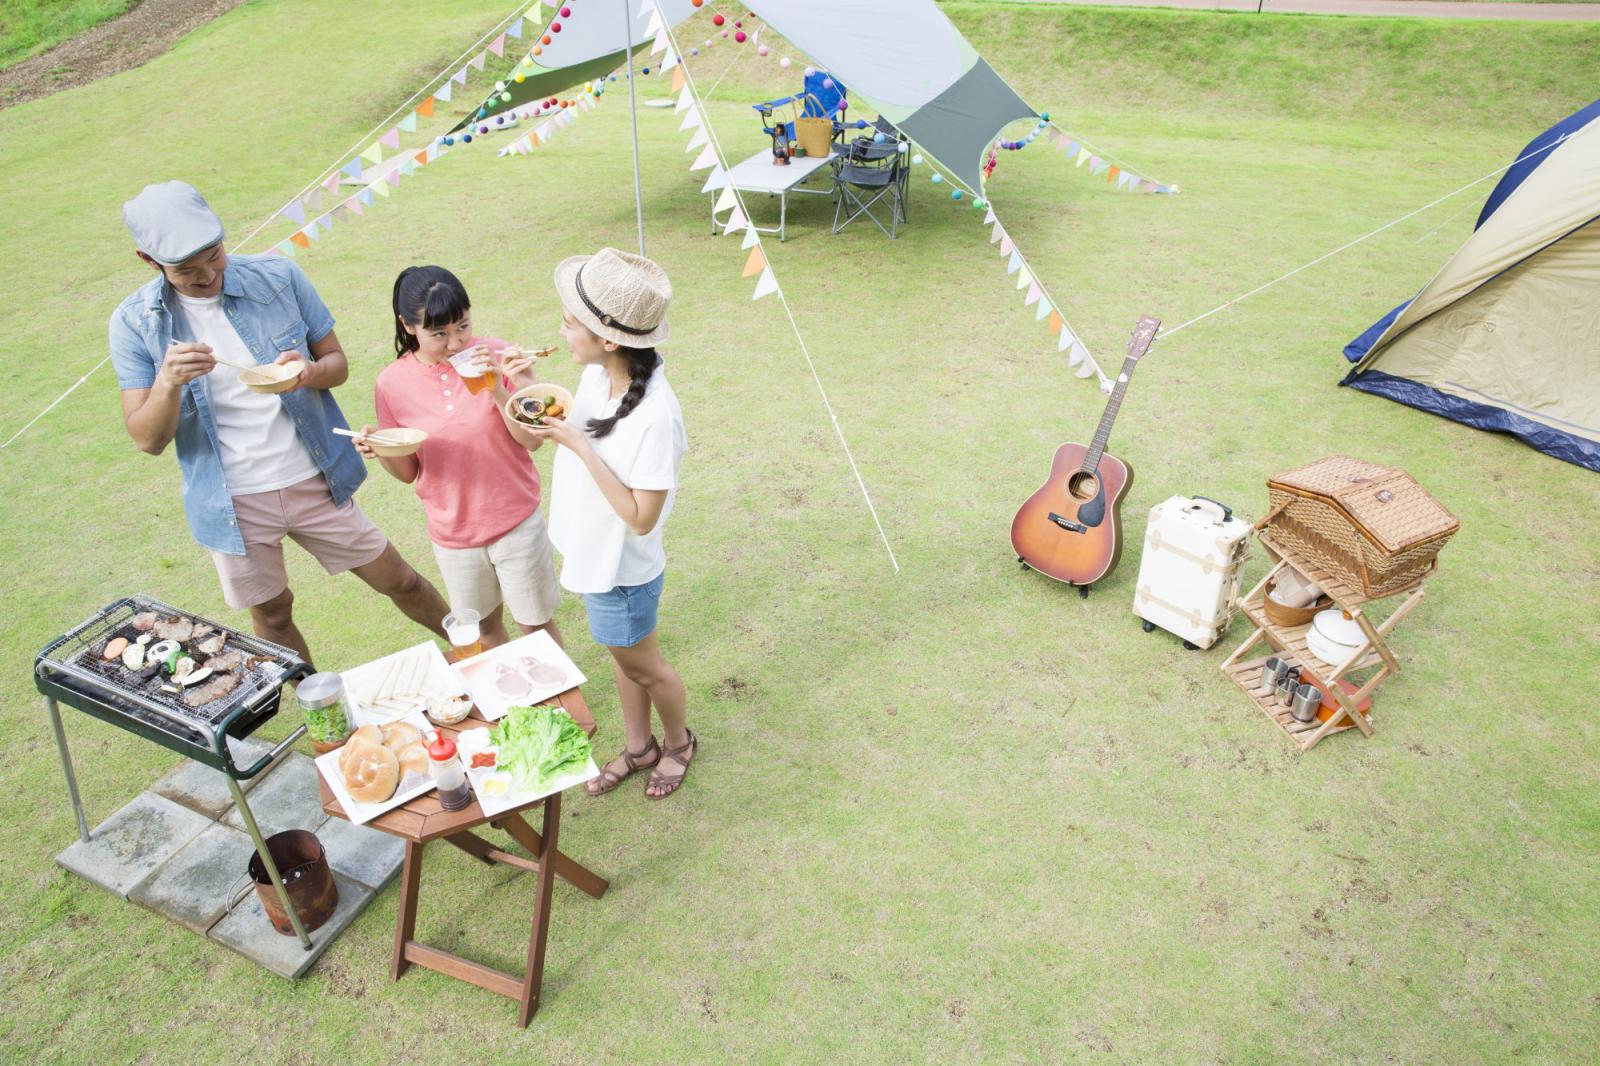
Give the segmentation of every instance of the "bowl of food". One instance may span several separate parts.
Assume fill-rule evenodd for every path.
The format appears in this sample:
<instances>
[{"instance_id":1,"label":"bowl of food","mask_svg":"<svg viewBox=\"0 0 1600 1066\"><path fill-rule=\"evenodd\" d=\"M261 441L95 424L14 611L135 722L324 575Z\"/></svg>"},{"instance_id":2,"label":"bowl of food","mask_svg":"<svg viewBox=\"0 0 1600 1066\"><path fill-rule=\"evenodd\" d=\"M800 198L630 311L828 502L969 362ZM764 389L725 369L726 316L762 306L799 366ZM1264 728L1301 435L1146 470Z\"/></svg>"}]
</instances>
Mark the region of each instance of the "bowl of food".
<instances>
[{"instance_id":1,"label":"bowl of food","mask_svg":"<svg viewBox=\"0 0 1600 1066\"><path fill-rule=\"evenodd\" d=\"M550 383L538 383L515 392L509 397L506 404L506 413L514 422L531 427L543 425L546 419L565 419L571 412L573 401L571 393L561 386Z\"/></svg>"},{"instance_id":2,"label":"bowl of food","mask_svg":"<svg viewBox=\"0 0 1600 1066\"><path fill-rule=\"evenodd\" d=\"M275 363L263 364L239 371L239 381L254 392L272 394L283 393L294 387L306 368L306 364L300 360L292 360L285 363Z\"/></svg>"},{"instance_id":3,"label":"bowl of food","mask_svg":"<svg viewBox=\"0 0 1600 1066\"><path fill-rule=\"evenodd\" d=\"M447 726L457 724L466 719L473 707L472 699L464 694L456 694L446 695L430 694L427 699L427 716L436 723Z\"/></svg>"},{"instance_id":4,"label":"bowl of food","mask_svg":"<svg viewBox=\"0 0 1600 1066\"><path fill-rule=\"evenodd\" d=\"M400 427L392 427L372 432L366 436L366 442L376 455L385 458L394 458L413 455L428 437L426 430Z\"/></svg>"}]
</instances>

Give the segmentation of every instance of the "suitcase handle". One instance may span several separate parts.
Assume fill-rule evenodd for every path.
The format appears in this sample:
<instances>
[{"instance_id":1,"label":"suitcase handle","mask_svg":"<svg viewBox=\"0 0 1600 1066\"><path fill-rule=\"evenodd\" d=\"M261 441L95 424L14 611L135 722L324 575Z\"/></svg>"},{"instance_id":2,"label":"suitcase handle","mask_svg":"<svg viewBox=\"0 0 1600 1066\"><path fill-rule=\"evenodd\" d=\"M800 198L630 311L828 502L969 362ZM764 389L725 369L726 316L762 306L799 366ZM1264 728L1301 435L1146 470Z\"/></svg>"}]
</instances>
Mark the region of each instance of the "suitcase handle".
<instances>
[{"instance_id":1,"label":"suitcase handle","mask_svg":"<svg viewBox=\"0 0 1600 1066\"><path fill-rule=\"evenodd\" d=\"M1207 497L1199 496L1195 496L1191 499L1197 503L1202 502L1212 504L1222 512L1222 522L1225 523L1232 519L1232 512L1231 508L1217 500Z\"/></svg>"}]
</instances>

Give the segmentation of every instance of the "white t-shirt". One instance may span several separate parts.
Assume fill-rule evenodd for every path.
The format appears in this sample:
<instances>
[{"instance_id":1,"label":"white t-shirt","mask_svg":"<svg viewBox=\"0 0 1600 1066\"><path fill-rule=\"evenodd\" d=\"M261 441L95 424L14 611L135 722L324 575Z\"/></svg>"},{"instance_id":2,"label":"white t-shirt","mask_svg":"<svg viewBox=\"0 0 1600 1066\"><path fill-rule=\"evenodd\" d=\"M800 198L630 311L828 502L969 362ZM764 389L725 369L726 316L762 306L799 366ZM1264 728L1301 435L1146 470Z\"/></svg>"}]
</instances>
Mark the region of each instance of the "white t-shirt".
<instances>
[{"instance_id":1,"label":"white t-shirt","mask_svg":"<svg viewBox=\"0 0 1600 1066\"><path fill-rule=\"evenodd\" d=\"M293 420L276 395L253 392L240 382L237 369L219 364L203 379L212 408L226 488L232 496L279 490L319 474L319 469L298 436ZM183 315L195 340L210 346L219 358L246 365L257 362L241 339L221 306L221 297L199 298L187 296L175 293Z\"/></svg>"},{"instance_id":2,"label":"white t-shirt","mask_svg":"<svg viewBox=\"0 0 1600 1066\"><path fill-rule=\"evenodd\" d=\"M559 448L554 461L548 519L550 540L563 556L561 584L571 592L600 594L618 586L635 586L650 582L665 570L663 529L674 502L678 473L687 444L680 405L665 377L664 366L657 365L639 405L615 424L609 436L590 440L598 456L623 484L633 489L668 490L657 525L642 538L630 530L605 497L580 458L566 448ZM611 382L603 366L591 365L583 371L568 421L583 429L591 418L609 418L622 399L610 397Z\"/></svg>"}]
</instances>

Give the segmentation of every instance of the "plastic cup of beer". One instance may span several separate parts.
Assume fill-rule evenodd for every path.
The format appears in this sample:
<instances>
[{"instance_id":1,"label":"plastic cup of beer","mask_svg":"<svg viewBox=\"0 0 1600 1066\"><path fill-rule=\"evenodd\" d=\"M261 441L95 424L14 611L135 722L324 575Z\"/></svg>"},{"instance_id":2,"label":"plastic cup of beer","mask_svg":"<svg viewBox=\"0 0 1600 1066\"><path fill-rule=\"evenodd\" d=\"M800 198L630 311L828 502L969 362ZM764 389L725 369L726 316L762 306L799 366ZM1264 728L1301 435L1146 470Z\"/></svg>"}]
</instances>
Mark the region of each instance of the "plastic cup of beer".
<instances>
[{"instance_id":1,"label":"plastic cup of beer","mask_svg":"<svg viewBox=\"0 0 1600 1066\"><path fill-rule=\"evenodd\" d=\"M470 393L476 394L493 388L494 380L493 374L494 368L493 363L489 355L483 348L474 346L452 356L450 361Z\"/></svg>"},{"instance_id":2,"label":"plastic cup of beer","mask_svg":"<svg viewBox=\"0 0 1600 1066\"><path fill-rule=\"evenodd\" d=\"M467 609L448 613L442 622L456 662L480 654L483 650L480 626L481 616L476 610Z\"/></svg>"}]
</instances>

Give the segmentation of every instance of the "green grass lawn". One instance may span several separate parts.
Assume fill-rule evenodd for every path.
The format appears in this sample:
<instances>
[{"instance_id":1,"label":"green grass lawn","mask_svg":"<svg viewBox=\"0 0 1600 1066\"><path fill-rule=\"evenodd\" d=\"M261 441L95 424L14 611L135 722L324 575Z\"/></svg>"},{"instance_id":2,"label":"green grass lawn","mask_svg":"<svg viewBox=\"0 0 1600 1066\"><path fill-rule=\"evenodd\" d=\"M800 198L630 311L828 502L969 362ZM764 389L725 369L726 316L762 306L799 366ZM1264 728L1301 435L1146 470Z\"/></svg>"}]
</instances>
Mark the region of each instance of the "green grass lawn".
<instances>
[{"instance_id":1,"label":"green grass lawn","mask_svg":"<svg viewBox=\"0 0 1600 1066\"><path fill-rule=\"evenodd\" d=\"M134 0L0 0L0 69L42 51L77 33L122 14L133 6Z\"/></svg>"},{"instance_id":2,"label":"green grass lawn","mask_svg":"<svg viewBox=\"0 0 1600 1066\"><path fill-rule=\"evenodd\" d=\"M1160 345L1138 372L1111 446L1139 470L1126 515L1136 540L1147 508L1174 493L1205 493L1259 516L1267 475L1337 451L1407 468L1463 520L1424 602L1394 640L1406 670L1377 695L1375 738L1341 735L1301 757L1216 669L1239 636L1204 654L1142 631L1129 611L1138 553L1087 600L1014 566L1005 531L1059 442L1092 434L1103 397L1070 373L1014 290L974 211L915 181L911 223L894 243L861 226L831 238L825 199L792 206L789 243L767 247L903 568L893 575L778 302L751 303L736 240L714 240L671 112L639 115L649 246L676 284L670 364L692 445L671 527L662 641L686 678L703 753L681 795L656 805L631 784L601 802L573 796L561 842L614 884L599 903L558 885L542 1011L523 1033L507 1001L424 970L387 978L397 892L387 889L303 981L291 985L56 868L75 830L30 662L44 641L120 594L143 590L239 624L181 518L176 460L138 454L120 427L114 378L105 368L0 457L0 540L4 841L0 848L0 975L11 992L0 1041L18 1061L339 1061L371 1058L374 1032L396 1061L1045 1061L1101 1055L1117 1060L1578 1061L1600 1026L1595 723L1599 478L1511 442L1338 387L1342 344L1432 275L1468 231L1488 184ZM946 8L998 70L1060 123L1184 191L1176 197L1116 195L1040 146L1004 157L990 189L998 211L1092 348L1111 362L1141 312L1180 322L1505 163L1535 133L1589 99L1600 30L1568 25L1217 16L955 4ZM140 70L0 113L0 181L19 196L8 213L3 438L102 358L110 309L145 278L120 224L120 203L149 180L195 181L239 237L504 12L483 0L390 6L379 19L348 6L282 0L241 6ZM408 262L442 262L464 277L485 331L531 343L555 336L554 261L634 236L625 93L526 159L473 150L446 157L299 258L335 312L354 372L340 399L353 420L369 416L371 381L388 359L390 281ZM533 882L431 848L419 936L505 968L519 967ZM420 638L354 579L329 579L291 551L303 627L324 665L351 666ZM166 752L69 711L67 721L91 823L114 811L174 763ZM721 84L712 113L725 144L742 156L764 144L747 106L791 82L747 50ZM360 501L415 563L433 572L418 501L377 471ZM609 753L620 740L609 670L570 597L560 612ZM699 59L707 85L735 53L729 45ZM184 110L197 83L217 106Z\"/></svg>"}]
</instances>

